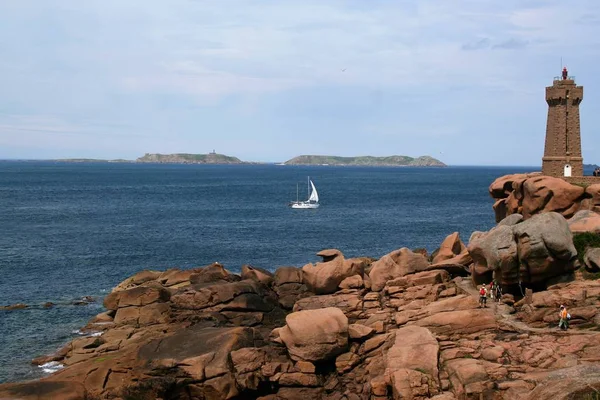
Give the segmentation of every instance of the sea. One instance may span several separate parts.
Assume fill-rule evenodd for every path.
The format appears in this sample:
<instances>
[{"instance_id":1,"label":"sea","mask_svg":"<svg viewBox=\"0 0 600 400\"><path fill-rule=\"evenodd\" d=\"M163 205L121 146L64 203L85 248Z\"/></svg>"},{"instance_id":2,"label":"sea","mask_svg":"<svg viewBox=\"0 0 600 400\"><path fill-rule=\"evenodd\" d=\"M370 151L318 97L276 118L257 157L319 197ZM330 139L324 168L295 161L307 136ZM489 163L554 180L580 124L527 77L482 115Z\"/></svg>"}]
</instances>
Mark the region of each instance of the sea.
<instances>
[{"instance_id":1,"label":"sea","mask_svg":"<svg viewBox=\"0 0 600 400\"><path fill-rule=\"evenodd\" d=\"M177 165L121 163L80 163L29 161L1 161L0 166L0 305L23 303L30 306L25 310L0 311L0 383L38 378L62 367L54 364L41 367L30 364L34 357L51 353L81 334L79 330L92 316L104 311L101 300L118 283L142 269L190 268L220 262L230 271L238 272L244 263L272 270L282 266L299 266L318 261L317 252L326 248L338 248L348 257L361 256L379 257L400 247L436 249L447 235L457 231L466 244L472 232L489 230L495 223L488 187L497 176L540 169L535 167L451 167L445 168L252 165ZM288 208L289 201L308 198L307 177L314 181L321 200L321 208L299 210ZM92 296L96 301L82 305L73 304L85 296ZM43 308L45 302L53 302L55 307Z\"/></svg>"}]
</instances>

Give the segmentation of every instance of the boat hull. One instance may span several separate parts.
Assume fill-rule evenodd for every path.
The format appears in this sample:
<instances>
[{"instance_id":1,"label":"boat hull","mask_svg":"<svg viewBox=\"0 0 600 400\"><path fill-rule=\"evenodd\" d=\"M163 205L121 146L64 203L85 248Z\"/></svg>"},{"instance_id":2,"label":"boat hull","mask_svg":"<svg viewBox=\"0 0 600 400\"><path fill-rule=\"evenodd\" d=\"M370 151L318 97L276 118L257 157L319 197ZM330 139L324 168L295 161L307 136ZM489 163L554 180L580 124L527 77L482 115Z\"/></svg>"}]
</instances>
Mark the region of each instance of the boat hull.
<instances>
[{"instance_id":1,"label":"boat hull","mask_svg":"<svg viewBox=\"0 0 600 400\"><path fill-rule=\"evenodd\" d=\"M316 203L295 202L290 204L290 207L296 209L315 209L319 207L319 205L320 204Z\"/></svg>"}]
</instances>

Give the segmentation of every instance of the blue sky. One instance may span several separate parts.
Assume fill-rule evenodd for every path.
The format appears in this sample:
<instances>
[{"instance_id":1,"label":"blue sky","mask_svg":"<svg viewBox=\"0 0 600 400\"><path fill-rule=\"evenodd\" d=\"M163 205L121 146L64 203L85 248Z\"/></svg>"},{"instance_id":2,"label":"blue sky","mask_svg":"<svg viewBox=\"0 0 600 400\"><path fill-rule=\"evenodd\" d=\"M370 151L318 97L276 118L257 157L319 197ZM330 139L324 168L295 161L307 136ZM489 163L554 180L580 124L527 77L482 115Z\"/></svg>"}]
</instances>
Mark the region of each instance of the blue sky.
<instances>
[{"instance_id":1,"label":"blue sky","mask_svg":"<svg viewBox=\"0 0 600 400\"><path fill-rule=\"evenodd\" d=\"M584 162L599 163L600 87L600 2L593 0L566 1L508 0L406 0L303 1L199 0L7 0L0 3L0 158L61 158L66 157L135 158L147 152L218 152L254 161L281 161L300 154L367 155L432 155L449 164L486 165L540 165L543 148L546 113L544 89L560 71L560 56L586 92L581 108Z\"/></svg>"}]
</instances>

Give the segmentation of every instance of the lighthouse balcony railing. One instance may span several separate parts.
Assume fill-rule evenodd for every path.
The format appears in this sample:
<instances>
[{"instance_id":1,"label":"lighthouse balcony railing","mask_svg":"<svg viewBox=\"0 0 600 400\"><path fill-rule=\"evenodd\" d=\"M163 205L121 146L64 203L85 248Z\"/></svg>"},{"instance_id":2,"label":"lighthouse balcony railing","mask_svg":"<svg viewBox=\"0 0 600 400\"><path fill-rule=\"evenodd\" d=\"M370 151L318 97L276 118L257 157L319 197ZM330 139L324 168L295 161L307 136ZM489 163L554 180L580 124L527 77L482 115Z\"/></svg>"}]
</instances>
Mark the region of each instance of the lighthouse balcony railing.
<instances>
[{"instance_id":1,"label":"lighthouse balcony railing","mask_svg":"<svg viewBox=\"0 0 600 400\"><path fill-rule=\"evenodd\" d=\"M559 81L566 80L561 77L563 76L555 76L554 79L554 81ZM576 81L575 80L575 76L569 76L565 79L570 80Z\"/></svg>"}]
</instances>

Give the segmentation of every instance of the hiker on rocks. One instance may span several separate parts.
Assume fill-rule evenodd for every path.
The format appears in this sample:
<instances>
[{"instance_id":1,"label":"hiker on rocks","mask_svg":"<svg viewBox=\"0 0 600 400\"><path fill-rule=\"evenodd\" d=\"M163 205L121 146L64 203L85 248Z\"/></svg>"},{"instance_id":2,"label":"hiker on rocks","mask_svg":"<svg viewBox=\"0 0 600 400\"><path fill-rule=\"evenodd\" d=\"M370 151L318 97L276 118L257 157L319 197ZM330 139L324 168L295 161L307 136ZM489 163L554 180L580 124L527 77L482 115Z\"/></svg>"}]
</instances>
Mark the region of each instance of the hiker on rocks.
<instances>
[{"instance_id":1,"label":"hiker on rocks","mask_svg":"<svg viewBox=\"0 0 600 400\"><path fill-rule=\"evenodd\" d=\"M502 290L500 286L496 281L495 284L495 301L498 302L499 302L501 297L502 297Z\"/></svg>"},{"instance_id":2,"label":"hiker on rocks","mask_svg":"<svg viewBox=\"0 0 600 400\"><path fill-rule=\"evenodd\" d=\"M481 306L486 307L487 297L487 291L485 283L484 285L482 285L479 292L480 296L479 302L481 308Z\"/></svg>"},{"instance_id":3,"label":"hiker on rocks","mask_svg":"<svg viewBox=\"0 0 600 400\"><path fill-rule=\"evenodd\" d=\"M567 330L569 326L569 323L570 315L567 311L566 307L563 305L561 305L559 315L560 319L558 327L563 330Z\"/></svg>"}]
</instances>

